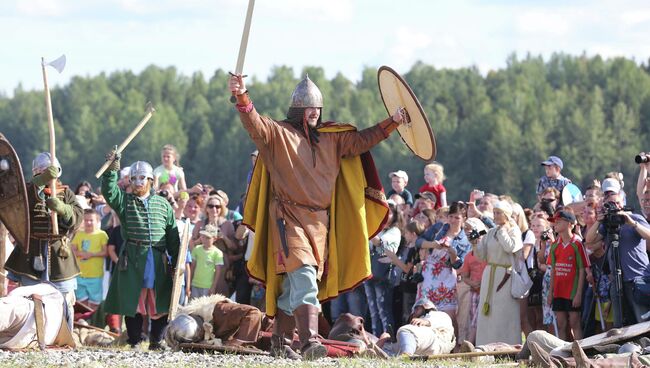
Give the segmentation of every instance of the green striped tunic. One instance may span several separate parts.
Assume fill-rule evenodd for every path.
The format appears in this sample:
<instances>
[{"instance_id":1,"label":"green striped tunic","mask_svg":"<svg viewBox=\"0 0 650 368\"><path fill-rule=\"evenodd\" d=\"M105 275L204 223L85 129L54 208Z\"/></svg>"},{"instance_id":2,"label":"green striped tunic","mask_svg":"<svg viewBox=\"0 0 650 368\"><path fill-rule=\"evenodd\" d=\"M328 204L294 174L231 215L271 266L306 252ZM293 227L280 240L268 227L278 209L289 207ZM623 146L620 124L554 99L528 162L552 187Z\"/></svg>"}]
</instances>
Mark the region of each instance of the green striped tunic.
<instances>
[{"instance_id":1,"label":"green striped tunic","mask_svg":"<svg viewBox=\"0 0 650 368\"><path fill-rule=\"evenodd\" d=\"M108 171L102 176L102 193L110 207L115 211L120 219L125 242L120 251L120 260L126 258L127 267L123 270L116 269L112 276L110 286L105 305L106 312L131 316L135 316L140 293L143 286L144 271L148 252L152 249L155 273L154 289L156 297L156 310L158 314L167 312L170 304L172 281L172 275L166 266L169 258L172 265L176 263L180 241L172 208L165 198L152 193L148 198L147 206L141 199L134 195L123 191L117 185L118 172Z\"/></svg>"}]
</instances>

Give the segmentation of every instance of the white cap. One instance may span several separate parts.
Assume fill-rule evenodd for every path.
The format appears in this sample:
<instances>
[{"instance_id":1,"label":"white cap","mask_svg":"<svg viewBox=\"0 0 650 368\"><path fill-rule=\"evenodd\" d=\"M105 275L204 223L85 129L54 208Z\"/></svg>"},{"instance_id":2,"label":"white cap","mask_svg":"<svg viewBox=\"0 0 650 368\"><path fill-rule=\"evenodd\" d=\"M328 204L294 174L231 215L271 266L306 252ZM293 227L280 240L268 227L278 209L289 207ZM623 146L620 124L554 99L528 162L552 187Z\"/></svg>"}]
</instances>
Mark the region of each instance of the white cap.
<instances>
[{"instance_id":1,"label":"white cap","mask_svg":"<svg viewBox=\"0 0 650 368\"><path fill-rule=\"evenodd\" d=\"M601 186L603 193L605 193L611 191L616 193L620 193L621 187L619 181L613 178L607 178L602 182L602 186Z\"/></svg>"},{"instance_id":2,"label":"white cap","mask_svg":"<svg viewBox=\"0 0 650 368\"><path fill-rule=\"evenodd\" d=\"M397 171L389 173L389 177L391 178L395 176L399 177L404 179L405 182L408 182L408 176L406 172L402 170L397 170Z\"/></svg>"}]
</instances>

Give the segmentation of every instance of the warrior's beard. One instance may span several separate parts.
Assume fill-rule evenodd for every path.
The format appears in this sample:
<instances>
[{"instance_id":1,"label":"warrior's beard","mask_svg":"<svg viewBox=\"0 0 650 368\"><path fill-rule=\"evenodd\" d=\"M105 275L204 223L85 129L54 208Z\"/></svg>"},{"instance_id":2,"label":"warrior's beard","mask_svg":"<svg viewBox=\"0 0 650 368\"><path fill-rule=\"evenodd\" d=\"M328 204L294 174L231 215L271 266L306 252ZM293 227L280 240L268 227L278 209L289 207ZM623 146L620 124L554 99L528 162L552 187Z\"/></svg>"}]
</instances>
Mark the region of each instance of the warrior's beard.
<instances>
[{"instance_id":1,"label":"warrior's beard","mask_svg":"<svg viewBox=\"0 0 650 368\"><path fill-rule=\"evenodd\" d=\"M135 185L132 185L132 193L138 197L142 197L150 192L151 186L151 180L147 179L145 186L139 187Z\"/></svg>"}]
</instances>

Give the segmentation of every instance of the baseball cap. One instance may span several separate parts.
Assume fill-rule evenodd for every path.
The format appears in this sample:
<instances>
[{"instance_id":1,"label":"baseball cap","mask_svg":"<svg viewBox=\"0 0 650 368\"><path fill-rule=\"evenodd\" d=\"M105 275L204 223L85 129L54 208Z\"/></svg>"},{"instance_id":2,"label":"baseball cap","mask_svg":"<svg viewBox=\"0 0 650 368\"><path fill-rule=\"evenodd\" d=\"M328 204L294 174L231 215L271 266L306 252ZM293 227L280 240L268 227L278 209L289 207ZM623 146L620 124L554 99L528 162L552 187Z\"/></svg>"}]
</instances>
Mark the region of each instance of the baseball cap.
<instances>
[{"instance_id":1,"label":"baseball cap","mask_svg":"<svg viewBox=\"0 0 650 368\"><path fill-rule=\"evenodd\" d=\"M430 200L436 202L437 202L437 199L435 195L431 192L425 191L426 192L419 193L415 195L416 200L417 199L421 198Z\"/></svg>"},{"instance_id":2,"label":"baseball cap","mask_svg":"<svg viewBox=\"0 0 650 368\"><path fill-rule=\"evenodd\" d=\"M209 224L205 226L204 229L199 232L200 235L202 235L213 238L218 236L219 229L215 226Z\"/></svg>"},{"instance_id":3,"label":"baseball cap","mask_svg":"<svg viewBox=\"0 0 650 368\"><path fill-rule=\"evenodd\" d=\"M559 157L555 156L549 156L549 158L545 161L541 162L541 165L544 166L557 165L561 170L563 167L563 163L561 159Z\"/></svg>"},{"instance_id":4,"label":"baseball cap","mask_svg":"<svg viewBox=\"0 0 650 368\"><path fill-rule=\"evenodd\" d=\"M601 188L603 193L606 193L610 191L617 193L619 193L621 189L620 183L616 179L612 178L606 178L602 183L602 184Z\"/></svg>"},{"instance_id":5,"label":"baseball cap","mask_svg":"<svg viewBox=\"0 0 650 368\"><path fill-rule=\"evenodd\" d=\"M399 170L389 173L389 177L391 178L395 176L399 177L405 180L406 181L408 181L408 176L406 172L402 170Z\"/></svg>"},{"instance_id":6,"label":"baseball cap","mask_svg":"<svg viewBox=\"0 0 650 368\"><path fill-rule=\"evenodd\" d=\"M559 219L562 219L574 224L576 223L576 218L574 214L568 211L562 210L558 211L557 211L551 219L548 220L551 222L555 222Z\"/></svg>"}]
</instances>

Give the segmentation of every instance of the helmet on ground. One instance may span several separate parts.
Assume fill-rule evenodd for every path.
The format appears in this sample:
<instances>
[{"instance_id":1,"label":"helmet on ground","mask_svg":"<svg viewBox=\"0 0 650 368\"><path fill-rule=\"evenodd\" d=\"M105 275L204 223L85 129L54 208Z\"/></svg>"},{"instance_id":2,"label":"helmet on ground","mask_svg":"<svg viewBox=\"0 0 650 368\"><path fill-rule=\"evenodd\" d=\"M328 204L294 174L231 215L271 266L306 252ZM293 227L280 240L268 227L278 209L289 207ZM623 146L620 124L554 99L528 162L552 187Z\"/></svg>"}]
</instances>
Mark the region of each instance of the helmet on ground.
<instances>
[{"instance_id":1,"label":"helmet on ground","mask_svg":"<svg viewBox=\"0 0 650 368\"><path fill-rule=\"evenodd\" d=\"M640 354L643 350L641 346L635 343L631 342L628 342L620 346L618 350L618 354L629 353L635 353Z\"/></svg>"},{"instance_id":2,"label":"helmet on ground","mask_svg":"<svg viewBox=\"0 0 650 368\"><path fill-rule=\"evenodd\" d=\"M204 336L203 322L202 318L194 315L182 314L178 314L168 325L165 335L165 340L170 347L174 347L181 343L186 343L197 342L203 340Z\"/></svg>"}]
</instances>

